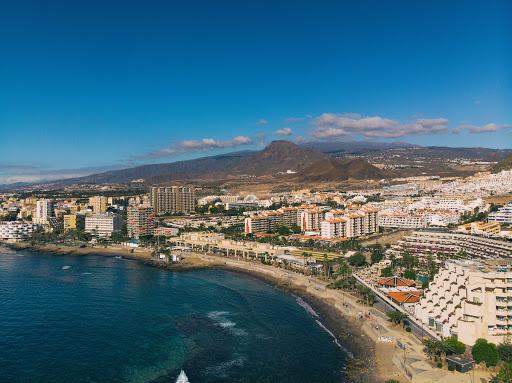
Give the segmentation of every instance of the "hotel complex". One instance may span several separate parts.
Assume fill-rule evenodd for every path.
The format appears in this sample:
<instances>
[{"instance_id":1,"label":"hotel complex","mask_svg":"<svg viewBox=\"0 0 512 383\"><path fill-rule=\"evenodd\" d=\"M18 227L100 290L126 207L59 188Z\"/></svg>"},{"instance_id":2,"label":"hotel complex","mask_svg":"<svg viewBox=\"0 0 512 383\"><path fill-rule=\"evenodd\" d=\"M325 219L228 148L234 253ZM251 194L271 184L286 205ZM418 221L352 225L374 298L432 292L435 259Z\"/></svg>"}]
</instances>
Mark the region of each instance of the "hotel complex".
<instances>
[{"instance_id":1,"label":"hotel complex","mask_svg":"<svg viewBox=\"0 0 512 383\"><path fill-rule=\"evenodd\" d=\"M153 207L145 206L129 206L127 212L127 235L131 238L139 239L140 236L154 235L155 221L155 215Z\"/></svg>"},{"instance_id":2,"label":"hotel complex","mask_svg":"<svg viewBox=\"0 0 512 383\"><path fill-rule=\"evenodd\" d=\"M117 214L113 213L106 213L102 214L96 214L89 216L85 217L85 232L102 237L109 237L115 232L120 232L122 227L122 221L121 217Z\"/></svg>"},{"instance_id":3,"label":"hotel complex","mask_svg":"<svg viewBox=\"0 0 512 383\"><path fill-rule=\"evenodd\" d=\"M389 253L398 256L405 251L418 257L426 257L430 255L435 255L452 256L462 251L468 256L477 258L488 259L506 257L512 257L512 242L504 240L495 239L482 236L472 235L444 230L439 230L427 229L429 230L416 231L409 235L405 236L401 239L390 249Z\"/></svg>"},{"instance_id":4,"label":"hotel complex","mask_svg":"<svg viewBox=\"0 0 512 383\"><path fill-rule=\"evenodd\" d=\"M423 324L436 331L442 337L455 336L465 344L473 345L478 338L484 338L495 343L503 342L506 336L512 335L512 259L482 261L458 260L447 261L444 266L434 278L428 289L415 307L415 315Z\"/></svg>"},{"instance_id":5,"label":"hotel complex","mask_svg":"<svg viewBox=\"0 0 512 383\"><path fill-rule=\"evenodd\" d=\"M194 187L174 186L168 187L151 187L150 194L151 205L154 209L155 215L160 215L168 213L189 213L195 211L195 192Z\"/></svg>"},{"instance_id":6,"label":"hotel complex","mask_svg":"<svg viewBox=\"0 0 512 383\"><path fill-rule=\"evenodd\" d=\"M378 211L374 209L363 207L358 209L340 210L330 210L325 207L320 207L313 205L303 205L296 207L287 207L276 210L270 210L257 212L252 214L245 219L245 233L247 234L271 232L283 226L291 228L295 225L308 234L315 235L322 239L345 238L354 238L363 236L373 234L378 232Z\"/></svg>"}]
</instances>

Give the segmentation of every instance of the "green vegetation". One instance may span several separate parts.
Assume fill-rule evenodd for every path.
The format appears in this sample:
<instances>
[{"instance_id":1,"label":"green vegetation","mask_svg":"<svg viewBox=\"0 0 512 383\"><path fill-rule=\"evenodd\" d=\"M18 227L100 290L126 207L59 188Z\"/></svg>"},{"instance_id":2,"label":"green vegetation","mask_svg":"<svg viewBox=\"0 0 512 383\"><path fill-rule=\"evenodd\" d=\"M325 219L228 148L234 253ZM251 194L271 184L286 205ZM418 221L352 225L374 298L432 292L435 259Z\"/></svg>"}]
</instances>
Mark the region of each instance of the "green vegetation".
<instances>
[{"instance_id":1,"label":"green vegetation","mask_svg":"<svg viewBox=\"0 0 512 383\"><path fill-rule=\"evenodd\" d=\"M512 363L508 362L504 362L497 374L492 377L490 381L490 383L512 383Z\"/></svg>"},{"instance_id":2,"label":"green vegetation","mask_svg":"<svg viewBox=\"0 0 512 383\"><path fill-rule=\"evenodd\" d=\"M456 355L464 354L466 347L463 343L459 341L454 337L447 337L440 341L431 339L425 339L423 343L425 347L425 351L429 358L437 362L441 363L441 369L443 360L447 355L458 354Z\"/></svg>"},{"instance_id":3,"label":"green vegetation","mask_svg":"<svg viewBox=\"0 0 512 383\"><path fill-rule=\"evenodd\" d=\"M353 255L348 258L348 261L351 266L359 267L366 266L367 264L366 257L361 253L359 252Z\"/></svg>"},{"instance_id":4,"label":"green vegetation","mask_svg":"<svg viewBox=\"0 0 512 383\"><path fill-rule=\"evenodd\" d=\"M472 350L472 355L474 359L477 364L485 361L486 366L489 367L496 366L500 359L500 355L498 351L497 346L493 343L489 343L486 339L480 338L476 342Z\"/></svg>"},{"instance_id":5,"label":"green vegetation","mask_svg":"<svg viewBox=\"0 0 512 383\"><path fill-rule=\"evenodd\" d=\"M395 324L399 324L408 318L407 314L401 312L401 311L396 310L394 311L385 312L389 320L390 321Z\"/></svg>"},{"instance_id":6,"label":"green vegetation","mask_svg":"<svg viewBox=\"0 0 512 383\"><path fill-rule=\"evenodd\" d=\"M393 271L391 267L387 267L383 269L382 268L381 275L383 277L392 277L393 275Z\"/></svg>"},{"instance_id":7,"label":"green vegetation","mask_svg":"<svg viewBox=\"0 0 512 383\"><path fill-rule=\"evenodd\" d=\"M497 347L498 352L501 360L507 363L512 363L512 343L510 339L506 338L503 343L499 344Z\"/></svg>"},{"instance_id":8,"label":"green vegetation","mask_svg":"<svg viewBox=\"0 0 512 383\"><path fill-rule=\"evenodd\" d=\"M467 213L463 214L460 219L460 224L465 224L478 221L483 221L487 219L488 213L486 212L478 212L473 214Z\"/></svg>"},{"instance_id":9,"label":"green vegetation","mask_svg":"<svg viewBox=\"0 0 512 383\"><path fill-rule=\"evenodd\" d=\"M416 280L416 275L414 271L410 270L405 270L404 275L403 273L404 278L412 280Z\"/></svg>"},{"instance_id":10,"label":"green vegetation","mask_svg":"<svg viewBox=\"0 0 512 383\"><path fill-rule=\"evenodd\" d=\"M371 263L374 264L380 262L384 257L384 251L381 245L375 245L375 246L371 248Z\"/></svg>"}]
</instances>

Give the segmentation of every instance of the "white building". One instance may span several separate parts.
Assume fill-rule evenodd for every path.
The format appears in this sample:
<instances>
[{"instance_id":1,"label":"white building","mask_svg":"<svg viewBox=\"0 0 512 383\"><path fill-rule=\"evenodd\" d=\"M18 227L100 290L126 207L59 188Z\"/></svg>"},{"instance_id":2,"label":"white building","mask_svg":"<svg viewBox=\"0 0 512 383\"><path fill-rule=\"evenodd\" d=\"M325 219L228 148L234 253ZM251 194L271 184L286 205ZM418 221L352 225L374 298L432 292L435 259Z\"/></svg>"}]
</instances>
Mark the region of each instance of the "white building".
<instances>
[{"instance_id":1,"label":"white building","mask_svg":"<svg viewBox=\"0 0 512 383\"><path fill-rule=\"evenodd\" d=\"M400 255L403 251L407 251L412 254L418 257L426 257L430 255L455 255L461 251L465 252L469 257L482 258L508 258L512 257L512 241L494 239L475 235L471 235L443 230L429 230L428 229L414 232L401 238L388 252L393 255Z\"/></svg>"},{"instance_id":2,"label":"white building","mask_svg":"<svg viewBox=\"0 0 512 383\"><path fill-rule=\"evenodd\" d=\"M110 213L103 214L97 214L89 216L85 218L85 232L103 237L110 237L112 233L121 231L122 224L122 220L120 216L116 214Z\"/></svg>"},{"instance_id":3,"label":"white building","mask_svg":"<svg viewBox=\"0 0 512 383\"><path fill-rule=\"evenodd\" d=\"M512 260L506 259L500 259L491 261L448 261L434 278L424 296L415 307L415 316L423 323L444 337L455 336L465 344L473 345L478 338L484 338L495 343L503 342L506 336L512 334Z\"/></svg>"},{"instance_id":4,"label":"white building","mask_svg":"<svg viewBox=\"0 0 512 383\"><path fill-rule=\"evenodd\" d=\"M53 201L49 199L45 199L36 201L36 207L34 212L34 216L32 220L34 224L40 224L44 225L48 224L48 219L53 216L54 212Z\"/></svg>"},{"instance_id":5,"label":"white building","mask_svg":"<svg viewBox=\"0 0 512 383\"><path fill-rule=\"evenodd\" d=\"M23 240L31 237L34 231L38 229L38 224L27 223L15 221L11 221L9 222L0 222L0 240Z\"/></svg>"},{"instance_id":6,"label":"white building","mask_svg":"<svg viewBox=\"0 0 512 383\"><path fill-rule=\"evenodd\" d=\"M424 215L416 215L408 213L398 213L389 212L379 214L379 226L386 228L423 228L427 227L428 223L428 218Z\"/></svg>"},{"instance_id":7,"label":"white building","mask_svg":"<svg viewBox=\"0 0 512 383\"><path fill-rule=\"evenodd\" d=\"M488 216L488 221L491 222L497 222L503 224L512 224L512 203L510 203L498 209L498 211L490 213Z\"/></svg>"}]
</instances>

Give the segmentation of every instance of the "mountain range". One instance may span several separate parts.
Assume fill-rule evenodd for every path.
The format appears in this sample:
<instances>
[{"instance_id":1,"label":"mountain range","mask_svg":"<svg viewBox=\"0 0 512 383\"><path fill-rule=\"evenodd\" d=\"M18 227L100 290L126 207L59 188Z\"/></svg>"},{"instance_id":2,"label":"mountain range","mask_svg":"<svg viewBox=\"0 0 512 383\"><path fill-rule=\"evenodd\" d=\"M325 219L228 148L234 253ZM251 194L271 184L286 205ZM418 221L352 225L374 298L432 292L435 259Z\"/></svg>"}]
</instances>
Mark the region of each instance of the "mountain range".
<instances>
[{"instance_id":1,"label":"mountain range","mask_svg":"<svg viewBox=\"0 0 512 383\"><path fill-rule=\"evenodd\" d=\"M295 183L318 182L333 182L351 179L355 180L388 178L401 175L395 171L383 170L369 163L381 162L382 158L396 158L397 163L403 164L408 156L426 161L433 160L435 166L454 158L464 158L498 162L512 155L512 150L477 148L426 147L405 143L351 142L313 142L300 145L283 140L272 142L261 151L242 151L168 163L144 165L44 183L45 188L58 188L72 185L91 184L129 184L134 182L146 185L163 184L173 182L208 182L249 178L263 179L270 182L277 181L291 181ZM36 189L42 183L29 186ZM28 185L19 185L22 189ZM508 166L506 161L503 166Z\"/></svg>"}]
</instances>

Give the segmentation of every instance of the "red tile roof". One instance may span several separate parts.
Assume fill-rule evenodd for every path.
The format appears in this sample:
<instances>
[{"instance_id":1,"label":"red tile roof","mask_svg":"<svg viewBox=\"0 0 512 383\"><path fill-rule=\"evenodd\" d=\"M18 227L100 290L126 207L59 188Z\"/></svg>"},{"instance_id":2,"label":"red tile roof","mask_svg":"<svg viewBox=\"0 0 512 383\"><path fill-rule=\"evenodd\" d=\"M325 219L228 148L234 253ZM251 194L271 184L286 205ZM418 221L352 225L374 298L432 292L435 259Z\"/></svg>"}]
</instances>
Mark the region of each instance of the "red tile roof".
<instances>
[{"instance_id":1,"label":"red tile roof","mask_svg":"<svg viewBox=\"0 0 512 383\"><path fill-rule=\"evenodd\" d=\"M402 303L418 303L422 294L420 291L407 291L405 292L387 292L387 295L392 299L397 302Z\"/></svg>"}]
</instances>

